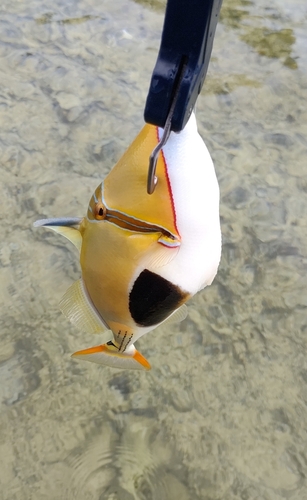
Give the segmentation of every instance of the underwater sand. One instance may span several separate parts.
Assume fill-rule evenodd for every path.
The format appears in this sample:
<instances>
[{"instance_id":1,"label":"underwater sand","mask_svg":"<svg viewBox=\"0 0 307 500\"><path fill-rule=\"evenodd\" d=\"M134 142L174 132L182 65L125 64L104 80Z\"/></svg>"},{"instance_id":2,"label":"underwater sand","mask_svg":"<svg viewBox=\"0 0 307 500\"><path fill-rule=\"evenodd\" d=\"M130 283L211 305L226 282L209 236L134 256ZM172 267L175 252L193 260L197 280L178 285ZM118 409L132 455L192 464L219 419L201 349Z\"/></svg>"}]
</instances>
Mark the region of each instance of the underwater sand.
<instances>
[{"instance_id":1,"label":"underwater sand","mask_svg":"<svg viewBox=\"0 0 307 500\"><path fill-rule=\"evenodd\" d=\"M162 327L140 339L137 346L153 365L150 373L128 372L71 360L71 352L106 340L78 331L61 314L57 303L70 284L80 276L77 251L60 236L31 227L36 218L84 215L92 192L141 128L144 104L159 45L163 19L163 1L102 0L27 0L2 0L0 8L0 181L1 217L0 264L0 500L307 500L307 257L307 107L307 14L304 0L224 0L206 84L196 106L199 129L213 157L221 189L221 217L223 237L223 258L215 282L191 301L188 318L181 324Z\"/></svg>"}]
</instances>

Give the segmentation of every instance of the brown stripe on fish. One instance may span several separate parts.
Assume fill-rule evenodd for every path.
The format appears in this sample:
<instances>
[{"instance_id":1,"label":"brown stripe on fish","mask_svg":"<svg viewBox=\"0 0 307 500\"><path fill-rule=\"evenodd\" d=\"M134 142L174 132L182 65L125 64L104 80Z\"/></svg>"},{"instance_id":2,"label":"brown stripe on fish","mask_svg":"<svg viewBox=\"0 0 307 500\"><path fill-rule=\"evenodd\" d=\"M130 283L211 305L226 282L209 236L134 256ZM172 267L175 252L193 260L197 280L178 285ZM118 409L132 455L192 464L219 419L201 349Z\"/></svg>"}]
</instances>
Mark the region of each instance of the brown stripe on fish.
<instances>
[{"instance_id":1,"label":"brown stripe on fish","mask_svg":"<svg viewBox=\"0 0 307 500\"><path fill-rule=\"evenodd\" d=\"M151 224L133 217L119 211L110 209L106 207L99 197L95 205L91 203L90 204L89 208L90 212L90 217L88 213L88 218L91 220L98 220L96 221L104 220L114 224L122 228L127 230L140 232L149 233L157 232L163 234L170 242L175 241L173 242L179 241L177 237L173 235L168 231L164 228L154 224ZM94 196L91 201L94 199ZM171 244L168 246L172 246Z\"/></svg>"},{"instance_id":2,"label":"brown stripe on fish","mask_svg":"<svg viewBox=\"0 0 307 500\"><path fill-rule=\"evenodd\" d=\"M115 340L118 345L118 351L123 353L132 342L133 338L133 334L130 330L130 332L127 330L124 331L120 330L116 333L113 332L113 333Z\"/></svg>"},{"instance_id":3,"label":"brown stripe on fish","mask_svg":"<svg viewBox=\"0 0 307 500\"><path fill-rule=\"evenodd\" d=\"M157 274L145 269L138 277L135 282L129 296L129 308L131 316L138 325L146 327L152 326L163 322L171 313L182 305L190 296L190 294Z\"/></svg>"}]
</instances>

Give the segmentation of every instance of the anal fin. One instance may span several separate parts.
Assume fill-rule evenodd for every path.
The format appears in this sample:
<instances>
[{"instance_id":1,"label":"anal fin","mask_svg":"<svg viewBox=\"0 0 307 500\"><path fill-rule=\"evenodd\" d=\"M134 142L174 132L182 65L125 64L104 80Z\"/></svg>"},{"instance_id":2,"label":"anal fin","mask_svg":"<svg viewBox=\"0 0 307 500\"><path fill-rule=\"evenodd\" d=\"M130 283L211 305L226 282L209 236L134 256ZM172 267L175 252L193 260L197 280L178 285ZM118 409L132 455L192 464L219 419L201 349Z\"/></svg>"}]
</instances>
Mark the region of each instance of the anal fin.
<instances>
[{"instance_id":1,"label":"anal fin","mask_svg":"<svg viewBox=\"0 0 307 500\"><path fill-rule=\"evenodd\" d=\"M163 325L168 324L178 323L186 319L188 313L188 309L186 305L184 304L177 309L162 323Z\"/></svg>"},{"instance_id":2,"label":"anal fin","mask_svg":"<svg viewBox=\"0 0 307 500\"><path fill-rule=\"evenodd\" d=\"M144 356L131 344L124 352L119 352L118 348L110 341L106 344L100 345L75 352L72 357L116 368L138 370L150 370L151 366Z\"/></svg>"}]
</instances>

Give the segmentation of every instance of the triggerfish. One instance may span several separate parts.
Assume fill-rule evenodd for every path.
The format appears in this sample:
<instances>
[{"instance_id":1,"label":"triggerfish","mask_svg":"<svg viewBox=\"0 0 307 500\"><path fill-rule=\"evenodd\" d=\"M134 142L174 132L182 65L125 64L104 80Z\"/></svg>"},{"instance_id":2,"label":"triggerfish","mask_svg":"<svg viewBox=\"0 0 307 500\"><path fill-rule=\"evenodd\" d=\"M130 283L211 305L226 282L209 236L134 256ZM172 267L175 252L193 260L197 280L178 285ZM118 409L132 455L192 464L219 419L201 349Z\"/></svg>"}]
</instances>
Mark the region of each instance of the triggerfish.
<instances>
[{"instance_id":1,"label":"triggerfish","mask_svg":"<svg viewBox=\"0 0 307 500\"><path fill-rule=\"evenodd\" d=\"M60 302L61 310L72 322L85 331L98 333L105 329L112 330L113 336L108 343L75 352L73 357L118 368L141 369L150 369L150 364L135 348L134 343L142 336L165 322L180 321L186 317L186 307L184 303L198 291L211 284L216 274L221 254L221 236L219 214L219 189L212 160L208 151L197 130L196 115L192 114L185 128L179 133L171 132L169 139L159 155L156 170L157 183L153 193L149 195L146 191L149 156L160 140L164 130L154 126L146 124L116 165L97 188L89 203L87 214L84 218L45 219L35 222L35 226L45 226L65 236L79 249L82 277L67 290Z\"/></svg>"}]
</instances>

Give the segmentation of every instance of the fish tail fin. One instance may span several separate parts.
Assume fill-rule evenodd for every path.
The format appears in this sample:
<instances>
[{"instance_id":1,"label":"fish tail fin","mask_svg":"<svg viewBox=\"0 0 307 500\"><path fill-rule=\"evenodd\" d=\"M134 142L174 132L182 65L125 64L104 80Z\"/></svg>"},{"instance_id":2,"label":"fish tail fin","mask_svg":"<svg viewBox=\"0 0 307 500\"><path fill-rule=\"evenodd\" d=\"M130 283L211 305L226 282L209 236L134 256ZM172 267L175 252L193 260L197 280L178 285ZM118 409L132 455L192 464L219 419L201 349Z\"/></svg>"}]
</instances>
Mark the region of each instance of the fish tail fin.
<instances>
[{"instance_id":1,"label":"fish tail fin","mask_svg":"<svg viewBox=\"0 0 307 500\"><path fill-rule=\"evenodd\" d=\"M81 359L99 364L106 365L115 368L138 370L150 370L151 366L144 356L135 348L133 344L128 347L124 352L120 352L113 342L109 341L108 343L92 347L72 353L72 357Z\"/></svg>"}]
</instances>

